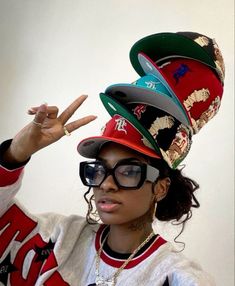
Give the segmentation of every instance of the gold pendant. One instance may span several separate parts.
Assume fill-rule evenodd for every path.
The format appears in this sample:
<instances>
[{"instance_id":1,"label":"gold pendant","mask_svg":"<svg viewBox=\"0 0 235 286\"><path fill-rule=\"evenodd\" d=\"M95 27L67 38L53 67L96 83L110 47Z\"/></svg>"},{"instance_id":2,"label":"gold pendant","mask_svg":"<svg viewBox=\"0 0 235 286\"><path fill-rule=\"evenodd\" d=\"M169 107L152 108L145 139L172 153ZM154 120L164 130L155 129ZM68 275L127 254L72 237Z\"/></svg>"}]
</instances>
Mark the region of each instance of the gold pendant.
<instances>
[{"instance_id":1,"label":"gold pendant","mask_svg":"<svg viewBox=\"0 0 235 286\"><path fill-rule=\"evenodd\" d=\"M107 280L106 280L101 276L97 276L96 279L96 285L105 286L115 286L115 283L114 278Z\"/></svg>"}]
</instances>

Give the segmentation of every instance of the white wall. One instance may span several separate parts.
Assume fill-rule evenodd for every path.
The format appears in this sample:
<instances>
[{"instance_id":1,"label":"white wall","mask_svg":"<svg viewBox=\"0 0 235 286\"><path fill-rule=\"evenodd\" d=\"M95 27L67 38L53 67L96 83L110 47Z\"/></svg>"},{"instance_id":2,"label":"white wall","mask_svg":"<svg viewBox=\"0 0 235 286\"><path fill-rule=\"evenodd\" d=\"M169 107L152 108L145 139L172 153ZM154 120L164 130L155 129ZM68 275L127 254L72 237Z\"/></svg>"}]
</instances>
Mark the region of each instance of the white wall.
<instances>
[{"instance_id":1,"label":"white wall","mask_svg":"<svg viewBox=\"0 0 235 286\"><path fill-rule=\"evenodd\" d=\"M0 0L0 117L1 121L0 134L1 141L12 136L31 119L26 113L28 107L34 106L46 101L50 104L57 105L63 110L78 94L89 94L89 99L74 117L86 114L98 114L98 119L88 126L81 129L70 137L65 137L59 142L35 155L27 167L23 187L18 197L30 211L37 212L53 211L68 214L72 213L85 214L86 206L82 197L84 188L78 178L78 163L80 159L76 152L76 146L79 140L87 136L98 134L104 123L109 117L99 100L98 94L111 84L121 82L131 82L138 78L129 61L129 50L133 43L142 37L152 33L168 31L198 31L216 39L224 55L226 67L226 76L224 96L219 114L195 136L191 151L186 160L185 174L200 182L201 188L197 194L202 207L195 211L181 239L186 242L186 255L200 262L203 267L213 275L219 286L233 286L234 248L234 164L233 138L234 134L234 91L233 87L234 73L233 66L234 60L233 17L234 9L232 0L212 0L196 1L180 0L176 1L136 0L117 1L113 0L37 0Z\"/></svg>"}]
</instances>

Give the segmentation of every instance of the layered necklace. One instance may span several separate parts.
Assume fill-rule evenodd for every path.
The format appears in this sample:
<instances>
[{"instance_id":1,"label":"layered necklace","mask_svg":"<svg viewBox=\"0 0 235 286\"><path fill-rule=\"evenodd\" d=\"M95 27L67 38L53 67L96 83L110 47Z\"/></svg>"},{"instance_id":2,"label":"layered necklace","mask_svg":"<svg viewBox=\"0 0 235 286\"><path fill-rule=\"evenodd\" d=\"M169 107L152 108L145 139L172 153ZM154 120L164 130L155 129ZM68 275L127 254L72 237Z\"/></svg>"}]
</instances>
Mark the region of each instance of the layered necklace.
<instances>
[{"instance_id":1,"label":"layered necklace","mask_svg":"<svg viewBox=\"0 0 235 286\"><path fill-rule=\"evenodd\" d=\"M96 272L95 270L96 278L96 285L105 286L115 286L116 284L117 278L118 276L121 272L127 265L141 248L147 243L151 240L151 238L155 235L154 232L151 232L149 236L138 246L124 262L121 266L121 267L116 270L117 271L113 273L111 277L105 278L101 275L100 276L99 267L100 263L101 255L103 248L104 244L106 241L109 233L107 234L102 243L97 253L96 254Z\"/></svg>"}]
</instances>

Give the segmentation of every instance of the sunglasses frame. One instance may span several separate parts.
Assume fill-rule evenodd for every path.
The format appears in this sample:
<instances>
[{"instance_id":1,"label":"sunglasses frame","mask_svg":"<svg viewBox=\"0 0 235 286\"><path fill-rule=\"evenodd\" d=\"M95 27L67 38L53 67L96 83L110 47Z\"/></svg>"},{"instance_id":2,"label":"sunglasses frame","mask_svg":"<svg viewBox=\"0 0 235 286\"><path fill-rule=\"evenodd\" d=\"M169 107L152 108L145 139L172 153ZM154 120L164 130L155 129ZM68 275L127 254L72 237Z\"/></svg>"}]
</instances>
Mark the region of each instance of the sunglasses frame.
<instances>
[{"instance_id":1,"label":"sunglasses frame","mask_svg":"<svg viewBox=\"0 0 235 286\"><path fill-rule=\"evenodd\" d=\"M80 162L79 174L82 182L85 186L97 188L100 187L105 180L109 175L112 175L114 181L117 186L122 189L129 190L138 189L142 186L145 181L155 182L159 175L159 170L156 168L148 164L138 161L132 161L129 159L125 159L117 162L113 168L108 168L103 161L98 160L92 161L86 161ZM115 170L122 165L131 165L140 166L141 168L141 177L139 183L135 186L130 187L121 185L118 181L115 175ZM105 171L105 175L103 179L100 183L99 185L91 184L90 184L86 181L85 172L85 166L89 165L90 164L95 164L93 163L98 163L103 167Z\"/></svg>"}]
</instances>

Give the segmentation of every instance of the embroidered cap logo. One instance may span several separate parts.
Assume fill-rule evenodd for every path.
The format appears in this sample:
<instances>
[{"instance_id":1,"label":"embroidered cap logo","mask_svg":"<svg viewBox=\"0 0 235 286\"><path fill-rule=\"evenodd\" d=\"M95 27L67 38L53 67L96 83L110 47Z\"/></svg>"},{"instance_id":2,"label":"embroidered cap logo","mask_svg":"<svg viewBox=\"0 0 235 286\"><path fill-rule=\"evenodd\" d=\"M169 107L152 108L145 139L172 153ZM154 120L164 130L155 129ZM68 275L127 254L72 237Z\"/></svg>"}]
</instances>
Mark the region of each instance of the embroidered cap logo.
<instances>
[{"instance_id":1,"label":"embroidered cap logo","mask_svg":"<svg viewBox=\"0 0 235 286\"><path fill-rule=\"evenodd\" d=\"M158 83L159 85L159 82L149 81L145 81L145 83L147 87L155 90L157 85Z\"/></svg>"},{"instance_id":2,"label":"embroidered cap logo","mask_svg":"<svg viewBox=\"0 0 235 286\"><path fill-rule=\"evenodd\" d=\"M141 115L146 111L146 105L140 104L136 106L133 110L134 115L138 118L139 121L141 119Z\"/></svg>"},{"instance_id":3,"label":"embroidered cap logo","mask_svg":"<svg viewBox=\"0 0 235 286\"><path fill-rule=\"evenodd\" d=\"M173 77L174 77L176 81L176 85L178 83L180 78L184 76L187 72L191 71L189 67L185 64L181 64L174 73Z\"/></svg>"},{"instance_id":4,"label":"embroidered cap logo","mask_svg":"<svg viewBox=\"0 0 235 286\"><path fill-rule=\"evenodd\" d=\"M125 128L127 125L126 121L124 120L126 119L119 117L121 118L116 119L115 121L116 123L115 130L122 131L126 134L127 134L127 132Z\"/></svg>"}]
</instances>

